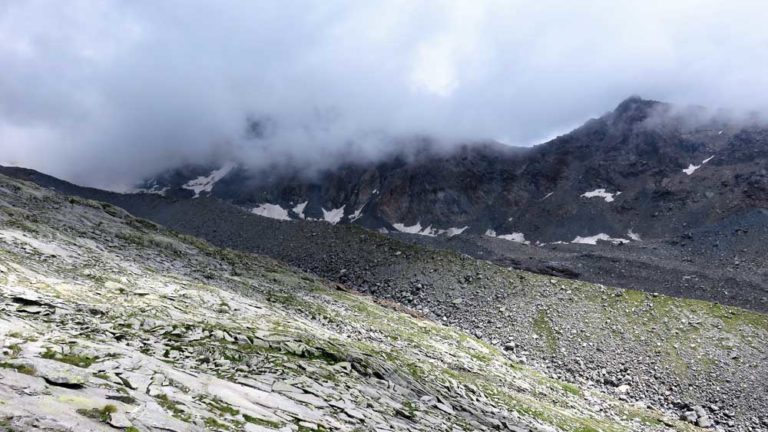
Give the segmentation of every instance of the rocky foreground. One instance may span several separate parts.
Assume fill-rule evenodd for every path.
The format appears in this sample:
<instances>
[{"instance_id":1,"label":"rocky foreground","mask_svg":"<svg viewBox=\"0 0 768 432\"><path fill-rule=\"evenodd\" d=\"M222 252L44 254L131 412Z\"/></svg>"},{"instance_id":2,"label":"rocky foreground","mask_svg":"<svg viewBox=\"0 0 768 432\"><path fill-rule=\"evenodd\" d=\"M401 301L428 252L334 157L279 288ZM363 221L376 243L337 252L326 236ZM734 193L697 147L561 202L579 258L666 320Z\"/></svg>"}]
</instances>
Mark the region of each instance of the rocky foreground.
<instances>
[{"instance_id":1,"label":"rocky foreground","mask_svg":"<svg viewBox=\"0 0 768 432\"><path fill-rule=\"evenodd\" d=\"M354 226L335 226L321 222L276 221L253 215L213 199L175 200L157 198L154 205L131 205L135 195L102 195L173 229L205 238L216 245L267 255L372 296L404 304L431 319L465 331L504 351L510 356L567 381L621 396L629 401L668 411L697 423L714 425L729 430L768 430L768 316L710 302L659 296L650 290L653 281L665 278L655 267L646 268L650 282L646 293L517 271L451 252L410 245Z\"/></svg>"},{"instance_id":2,"label":"rocky foreground","mask_svg":"<svg viewBox=\"0 0 768 432\"><path fill-rule=\"evenodd\" d=\"M214 248L198 240L178 235L105 204L66 197L0 176L0 427L9 430L160 430L167 431L206 430L407 430L616 431L697 430L696 426L658 410L623 401L621 389L611 395L586 386L568 383L509 359L504 352L466 334L381 305L368 298L261 257ZM691 414L704 426L709 417L704 411Z\"/></svg>"}]
</instances>

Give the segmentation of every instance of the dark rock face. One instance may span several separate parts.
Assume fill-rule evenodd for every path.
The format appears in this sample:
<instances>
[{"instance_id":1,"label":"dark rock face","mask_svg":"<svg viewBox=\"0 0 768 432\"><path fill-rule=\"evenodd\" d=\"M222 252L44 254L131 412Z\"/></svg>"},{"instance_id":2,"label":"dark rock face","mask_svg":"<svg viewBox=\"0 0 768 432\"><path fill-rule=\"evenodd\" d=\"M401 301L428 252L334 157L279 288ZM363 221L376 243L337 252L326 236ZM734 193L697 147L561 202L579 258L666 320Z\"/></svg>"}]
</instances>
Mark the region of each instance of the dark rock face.
<instances>
[{"instance_id":1,"label":"dark rock face","mask_svg":"<svg viewBox=\"0 0 768 432\"><path fill-rule=\"evenodd\" d=\"M610 238L631 240L630 231L643 239L668 237L715 222L746 209L768 207L768 130L747 126L730 125L717 120L690 120L698 113L681 113L662 103L632 97L621 103L615 110L559 138L529 149L513 148L494 143L467 144L448 152L420 140L409 156L399 155L377 163L349 163L307 180L297 169L253 172L238 167L203 192L249 209L265 204L278 205L292 218L331 220L327 214L336 209L340 223L354 223L394 231L419 224L422 233L437 234L450 228L464 228L466 234L483 234L492 229L497 235L522 233L529 242L572 242L577 236L586 238L603 233ZM145 188L166 189L166 196L189 197L195 195L183 186L193 179L206 176L217 167L184 167L155 177Z\"/></svg>"}]
</instances>

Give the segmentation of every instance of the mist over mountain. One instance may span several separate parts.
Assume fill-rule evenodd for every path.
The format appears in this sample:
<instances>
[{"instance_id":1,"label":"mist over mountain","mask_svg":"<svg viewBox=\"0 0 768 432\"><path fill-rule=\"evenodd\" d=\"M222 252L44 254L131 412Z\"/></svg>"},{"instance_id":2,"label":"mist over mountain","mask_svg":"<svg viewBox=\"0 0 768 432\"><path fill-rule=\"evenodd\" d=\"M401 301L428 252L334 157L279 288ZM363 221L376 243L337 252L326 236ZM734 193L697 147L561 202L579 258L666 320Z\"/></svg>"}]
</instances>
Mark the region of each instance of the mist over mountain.
<instances>
[{"instance_id":1,"label":"mist over mountain","mask_svg":"<svg viewBox=\"0 0 768 432\"><path fill-rule=\"evenodd\" d=\"M324 2L299 1L291 4L260 2L145 1L63 2L9 0L0 6L0 163L32 167L84 184L121 189L150 174L185 163L236 158L255 168L288 163L310 170L338 164L339 160L374 160L391 153L392 143L415 135L450 144L494 140L513 146L526 146L548 140L612 109L618 101L632 94L682 105L694 104L743 112L762 111L766 104L768 62L757 54L768 42L768 31L762 22L767 6L761 1L595 2L442 1ZM246 126L254 119L262 126L253 131Z\"/></svg>"},{"instance_id":2,"label":"mist over mountain","mask_svg":"<svg viewBox=\"0 0 768 432\"><path fill-rule=\"evenodd\" d=\"M0 431L181 431L752 432L768 431L768 58L768 3L764 0L531 1L521 0L0 0Z\"/></svg>"}]
</instances>

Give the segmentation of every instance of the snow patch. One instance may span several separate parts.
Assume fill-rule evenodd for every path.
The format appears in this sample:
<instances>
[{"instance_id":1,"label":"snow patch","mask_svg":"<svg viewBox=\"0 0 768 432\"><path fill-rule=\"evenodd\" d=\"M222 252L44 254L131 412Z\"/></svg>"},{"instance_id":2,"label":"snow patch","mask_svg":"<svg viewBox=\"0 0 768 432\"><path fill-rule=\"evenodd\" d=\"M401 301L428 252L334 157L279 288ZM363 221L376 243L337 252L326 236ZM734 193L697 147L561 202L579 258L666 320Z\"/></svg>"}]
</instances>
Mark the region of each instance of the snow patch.
<instances>
[{"instance_id":1,"label":"snow patch","mask_svg":"<svg viewBox=\"0 0 768 432\"><path fill-rule=\"evenodd\" d=\"M628 243L630 240L619 238L613 238L608 235L604 233L601 233L593 236L583 237L578 236L570 242L572 243L587 244L596 245L598 241L605 241L610 242L614 244L624 243Z\"/></svg>"},{"instance_id":2,"label":"snow patch","mask_svg":"<svg viewBox=\"0 0 768 432\"><path fill-rule=\"evenodd\" d=\"M202 192L211 192L214 185L223 178L235 167L235 163L227 163L222 168L213 171L207 176L201 176L183 185L182 188L194 191L195 193L194 198L198 198Z\"/></svg>"},{"instance_id":3,"label":"snow patch","mask_svg":"<svg viewBox=\"0 0 768 432\"><path fill-rule=\"evenodd\" d=\"M362 211L364 207L365 206L362 206L352 214L349 218L350 222L353 222L362 217Z\"/></svg>"},{"instance_id":4,"label":"snow patch","mask_svg":"<svg viewBox=\"0 0 768 432\"><path fill-rule=\"evenodd\" d=\"M449 237L453 237L453 236L461 234L467 229L468 229L468 226L463 226L465 227L459 228L452 227L445 230L444 229L445 234Z\"/></svg>"},{"instance_id":5,"label":"snow patch","mask_svg":"<svg viewBox=\"0 0 768 432\"><path fill-rule=\"evenodd\" d=\"M421 235L433 237L440 235L447 235L449 238L462 233L469 227L456 228L452 227L447 229L441 229L433 228L431 225L424 228L421 225L419 221L415 225L409 226L399 223L392 224L397 231L404 233Z\"/></svg>"},{"instance_id":6,"label":"snow patch","mask_svg":"<svg viewBox=\"0 0 768 432\"><path fill-rule=\"evenodd\" d=\"M547 193L544 197L539 200L542 201L543 201L550 197L555 192L551 192Z\"/></svg>"},{"instance_id":7,"label":"snow patch","mask_svg":"<svg viewBox=\"0 0 768 432\"><path fill-rule=\"evenodd\" d=\"M695 171L714 158L714 156L710 156L710 157L702 161L703 162L699 165L689 164L689 166L681 171L688 175L692 175Z\"/></svg>"},{"instance_id":8,"label":"snow patch","mask_svg":"<svg viewBox=\"0 0 768 432\"><path fill-rule=\"evenodd\" d=\"M409 226L403 225L405 224L397 223L393 224L393 226L397 231L405 233L414 234L422 234L422 227L419 221L415 225Z\"/></svg>"},{"instance_id":9,"label":"snow patch","mask_svg":"<svg viewBox=\"0 0 768 432\"><path fill-rule=\"evenodd\" d=\"M129 190L128 193L147 194L156 194L164 197L169 188L168 186L161 188L159 185L155 184L150 188L137 188Z\"/></svg>"},{"instance_id":10,"label":"snow patch","mask_svg":"<svg viewBox=\"0 0 768 432\"><path fill-rule=\"evenodd\" d=\"M636 241L641 241L641 237L631 229L629 229L627 235L631 240Z\"/></svg>"},{"instance_id":11,"label":"snow patch","mask_svg":"<svg viewBox=\"0 0 768 432\"><path fill-rule=\"evenodd\" d=\"M304 212L305 208L309 201L305 201L305 202L297 204L297 205L292 208L292 209L301 219L305 219Z\"/></svg>"},{"instance_id":12,"label":"snow patch","mask_svg":"<svg viewBox=\"0 0 768 432\"><path fill-rule=\"evenodd\" d=\"M529 245L531 241L527 241L523 233L515 232L508 234L504 234L498 235L493 229L489 229L485 232L485 236L497 238L515 242Z\"/></svg>"},{"instance_id":13,"label":"snow patch","mask_svg":"<svg viewBox=\"0 0 768 432\"><path fill-rule=\"evenodd\" d=\"M265 217L278 220L291 220L287 210L275 204L264 203L252 209L252 213Z\"/></svg>"},{"instance_id":14,"label":"snow patch","mask_svg":"<svg viewBox=\"0 0 768 432\"><path fill-rule=\"evenodd\" d=\"M341 221L344 215L345 204L339 208L328 210L322 208L323 216L323 220L330 223L334 225Z\"/></svg>"},{"instance_id":15,"label":"snow patch","mask_svg":"<svg viewBox=\"0 0 768 432\"><path fill-rule=\"evenodd\" d=\"M688 168L686 168L682 170L685 174L690 175L692 175L697 169L701 167L701 165L697 165L689 164Z\"/></svg>"},{"instance_id":16,"label":"snow patch","mask_svg":"<svg viewBox=\"0 0 768 432\"><path fill-rule=\"evenodd\" d=\"M606 202L610 202L614 201L614 196L617 196L621 194L621 192L611 193L607 192L605 188L600 188L592 191L586 192L580 196L583 197L590 198L597 197L604 198Z\"/></svg>"}]
</instances>

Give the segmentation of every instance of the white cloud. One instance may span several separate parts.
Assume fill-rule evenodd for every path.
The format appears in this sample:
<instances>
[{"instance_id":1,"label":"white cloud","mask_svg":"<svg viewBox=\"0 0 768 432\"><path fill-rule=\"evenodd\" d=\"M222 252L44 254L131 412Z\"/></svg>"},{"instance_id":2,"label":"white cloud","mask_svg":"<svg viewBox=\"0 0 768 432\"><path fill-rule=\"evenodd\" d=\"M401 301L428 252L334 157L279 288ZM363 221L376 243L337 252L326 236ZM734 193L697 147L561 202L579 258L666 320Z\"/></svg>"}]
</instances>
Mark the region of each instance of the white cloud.
<instances>
[{"instance_id":1,"label":"white cloud","mask_svg":"<svg viewBox=\"0 0 768 432\"><path fill-rule=\"evenodd\" d=\"M764 110L768 102L768 58L754 54L768 45L768 28L762 22L768 11L765 1L740 0L730 2L710 0L623 2L595 0L589 2L500 0L306 0L291 4L271 2L179 0L93 1L7 0L0 3L0 129L0 151L5 158L85 183L126 182L171 164L210 156L237 153L254 163L289 161L309 166L327 164L339 157L377 157L392 136L422 133L458 140L504 137L510 145L530 144L607 111L630 94L678 103L691 103L746 110ZM275 133L261 142L243 141L243 121L248 115L274 118Z\"/></svg>"}]
</instances>

